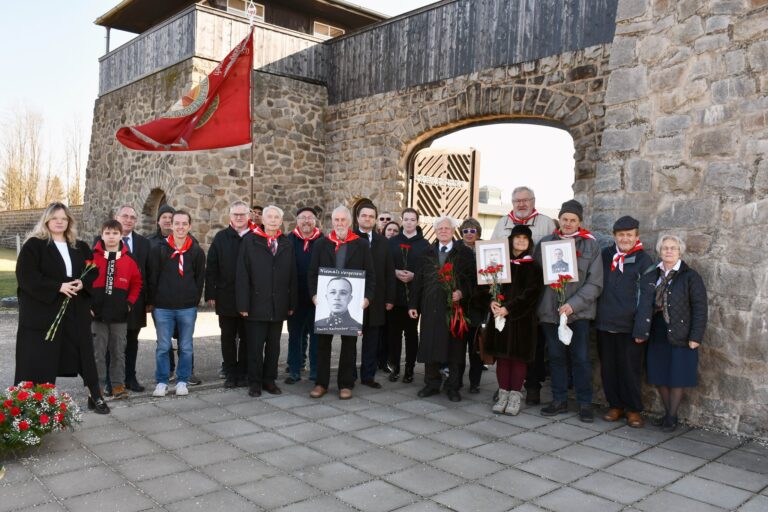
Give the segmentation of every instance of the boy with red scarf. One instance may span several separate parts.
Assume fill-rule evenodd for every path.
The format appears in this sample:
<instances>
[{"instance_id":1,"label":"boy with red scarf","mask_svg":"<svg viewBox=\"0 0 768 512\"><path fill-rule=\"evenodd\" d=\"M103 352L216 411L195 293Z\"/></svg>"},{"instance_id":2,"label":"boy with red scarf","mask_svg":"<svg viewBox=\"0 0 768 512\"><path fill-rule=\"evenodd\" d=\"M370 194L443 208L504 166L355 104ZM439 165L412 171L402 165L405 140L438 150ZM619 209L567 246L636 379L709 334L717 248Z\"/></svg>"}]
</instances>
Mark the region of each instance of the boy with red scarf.
<instances>
[{"instance_id":1,"label":"boy with red scarf","mask_svg":"<svg viewBox=\"0 0 768 512\"><path fill-rule=\"evenodd\" d=\"M91 313L93 318L92 327L96 365L100 380L106 377L106 355L108 350L111 355L109 374L113 396L117 399L127 398L128 394L125 387L125 365L124 358L126 342L128 316L138 298L142 288L141 274L135 260L127 256L129 249L121 242L122 230L120 222L114 219L105 222L101 228L101 239L95 244L93 261L98 270L98 276L93 283Z\"/></svg>"},{"instance_id":2,"label":"boy with red scarf","mask_svg":"<svg viewBox=\"0 0 768 512\"><path fill-rule=\"evenodd\" d=\"M179 363L176 371L177 379L175 394L182 396L188 394L187 384L191 375L193 344L192 340L198 305L202 295L205 277L205 254L198 244L189 234L191 223L191 216L186 211L178 210L173 214L172 232L165 241L159 243L152 248L148 262L148 304L154 308L154 318L158 338L156 352L156 378L157 384L152 396L166 396L170 372L169 353L171 349L171 338L174 328L178 328Z\"/></svg>"}]
</instances>

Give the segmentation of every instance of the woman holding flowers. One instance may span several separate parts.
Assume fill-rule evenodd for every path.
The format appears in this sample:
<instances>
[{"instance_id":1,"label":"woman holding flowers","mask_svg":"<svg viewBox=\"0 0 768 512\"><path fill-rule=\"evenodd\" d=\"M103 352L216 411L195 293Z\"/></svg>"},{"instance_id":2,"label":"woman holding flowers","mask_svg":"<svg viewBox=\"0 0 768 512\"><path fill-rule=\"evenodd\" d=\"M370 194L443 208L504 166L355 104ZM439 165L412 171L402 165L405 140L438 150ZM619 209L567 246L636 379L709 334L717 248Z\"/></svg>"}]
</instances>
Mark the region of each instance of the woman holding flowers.
<instances>
[{"instance_id":1,"label":"woman holding flowers","mask_svg":"<svg viewBox=\"0 0 768 512\"><path fill-rule=\"evenodd\" d=\"M26 381L55 384L57 376L81 376L90 393L88 406L100 413L110 412L99 389L91 332L90 299L89 289L98 274L90 262L92 252L86 243L76 239L77 233L73 216L67 206L61 203L52 203L46 208L37 224L27 238L18 257L16 271L19 305L19 324L17 333L15 383Z\"/></svg>"},{"instance_id":2,"label":"woman holding flowers","mask_svg":"<svg viewBox=\"0 0 768 512\"><path fill-rule=\"evenodd\" d=\"M527 363L533 360L535 356L537 337L537 318L536 309L544 287L541 266L531 257L534 249L531 229L524 225L516 225L512 230L508 240L512 257L510 268L511 284L500 284L500 293L493 297L490 306L492 316L506 319L500 333L494 323L490 321L485 332L484 346L485 354L496 357L496 369L499 388L498 399L492 409L494 413L501 414L515 415L519 413L522 395L521 391L526 375Z\"/></svg>"}]
</instances>

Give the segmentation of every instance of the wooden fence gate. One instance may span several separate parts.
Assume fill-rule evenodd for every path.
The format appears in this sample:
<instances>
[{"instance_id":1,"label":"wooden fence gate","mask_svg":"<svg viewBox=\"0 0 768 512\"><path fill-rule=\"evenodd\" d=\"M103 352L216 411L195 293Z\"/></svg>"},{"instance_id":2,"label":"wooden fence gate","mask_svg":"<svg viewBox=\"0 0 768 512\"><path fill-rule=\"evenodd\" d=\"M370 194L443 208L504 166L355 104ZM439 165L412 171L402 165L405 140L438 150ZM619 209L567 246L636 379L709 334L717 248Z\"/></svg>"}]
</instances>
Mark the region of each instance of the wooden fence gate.
<instances>
[{"instance_id":1,"label":"wooden fence gate","mask_svg":"<svg viewBox=\"0 0 768 512\"><path fill-rule=\"evenodd\" d=\"M420 224L424 235L430 242L435 240L433 225L434 218L444 215L448 215L460 221L477 214L478 194L478 177L479 153L473 148L449 149L437 149L425 148L416 153L411 179L409 204L420 213Z\"/></svg>"}]
</instances>

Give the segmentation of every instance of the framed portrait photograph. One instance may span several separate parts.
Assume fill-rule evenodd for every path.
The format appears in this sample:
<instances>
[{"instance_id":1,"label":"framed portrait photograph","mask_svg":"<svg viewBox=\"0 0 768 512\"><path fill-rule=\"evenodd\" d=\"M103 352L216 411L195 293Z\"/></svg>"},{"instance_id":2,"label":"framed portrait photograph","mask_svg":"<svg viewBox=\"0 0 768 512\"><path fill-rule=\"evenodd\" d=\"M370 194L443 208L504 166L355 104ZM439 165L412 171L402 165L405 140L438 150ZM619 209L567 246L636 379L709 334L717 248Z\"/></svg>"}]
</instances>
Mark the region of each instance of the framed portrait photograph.
<instances>
[{"instance_id":1,"label":"framed portrait photograph","mask_svg":"<svg viewBox=\"0 0 768 512\"><path fill-rule=\"evenodd\" d=\"M503 265L502 271L498 274L497 279L499 283L511 283L510 260L508 239L498 239L500 240L476 241L475 243L477 279L478 285L485 285L490 284L490 280L480 275L479 270L484 269L491 265Z\"/></svg>"},{"instance_id":2,"label":"framed portrait photograph","mask_svg":"<svg viewBox=\"0 0 768 512\"><path fill-rule=\"evenodd\" d=\"M578 272L576 248L574 239L564 239L555 241L541 242L542 264L545 285L557 282L560 274L566 274L572 276L569 282L579 282L579 277Z\"/></svg>"},{"instance_id":3,"label":"framed portrait photograph","mask_svg":"<svg viewBox=\"0 0 768 512\"><path fill-rule=\"evenodd\" d=\"M365 287L365 270L348 270L324 267L320 267L318 276L317 299L314 332L320 334L342 335L349 336L361 336L363 328L363 306Z\"/></svg>"}]
</instances>

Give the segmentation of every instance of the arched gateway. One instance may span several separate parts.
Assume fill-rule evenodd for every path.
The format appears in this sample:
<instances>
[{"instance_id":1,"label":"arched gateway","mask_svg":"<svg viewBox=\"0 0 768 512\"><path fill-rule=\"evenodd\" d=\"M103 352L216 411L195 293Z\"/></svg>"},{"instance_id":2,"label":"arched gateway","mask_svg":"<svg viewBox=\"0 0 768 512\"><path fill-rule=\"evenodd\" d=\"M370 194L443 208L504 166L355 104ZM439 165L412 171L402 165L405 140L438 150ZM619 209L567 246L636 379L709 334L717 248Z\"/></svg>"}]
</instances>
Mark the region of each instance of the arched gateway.
<instances>
[{"instance_id":1,"label":"arched gateway","mask_svg":"<svg viewBox=\"0 0 768 512\"><path fill-rule=\"evenodd\" d=\"M368 197L392 212L408 205L407 182L412 154L437 135L472 123L520 118L558 124L572 134L576 151L574 194L585 206L587 227L606 234L615 218L630 213L641 220L643 240L650 246L662 230L682 234L689 248L686 258L704 275L710 294L710 321L701 358L701 384L692 395L684 415L694 423L765 436L768 419L768 262L764 232L768 214L768 116L768 4L757 0L518 0L447 0L325 42L258 25L257 36L301 39L281 56L257 50L252 105L256 202L293 207L310 204L330 212L337 203L351 205L354 198ZM84 213L86 228L92 231L110 206L128 201L145 206L156 189L164 191L169 203L192 211L197 238L207 243L226 222L226 204L249 196L249 151L164 155L131 154L113 141L118 126L145 122L170 107L188 81L209 72L232 44L247 33L244 21L194 4L145 37L194 21L198 32L179 32L191 50L135 75L114 70L137 49L118 49L102 58L102 81L95 111ZM202 38L225 33L229 39L212 44Z\"/></svg>"}]
</instances>

